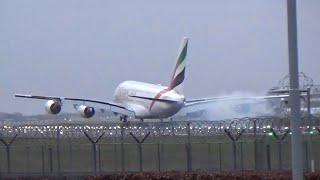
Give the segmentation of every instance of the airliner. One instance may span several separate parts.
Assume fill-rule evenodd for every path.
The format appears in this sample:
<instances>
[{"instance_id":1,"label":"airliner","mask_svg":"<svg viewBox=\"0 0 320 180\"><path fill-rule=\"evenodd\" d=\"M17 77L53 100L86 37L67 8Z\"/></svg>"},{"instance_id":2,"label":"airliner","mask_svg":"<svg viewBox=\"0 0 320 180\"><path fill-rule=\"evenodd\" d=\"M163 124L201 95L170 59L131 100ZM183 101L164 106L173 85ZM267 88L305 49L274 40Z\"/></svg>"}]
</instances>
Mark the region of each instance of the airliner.
<instances>
[{"instance_id":1,"label":"airliner","mask_svg":"<svg viewBox=\"0 0 320 180\"><path fill-rule=\"evenodd\" d=\"M15 97L22 98L26 98L46 100L45 109L49 114L58 114L61 110L64 103L68 101L75 102L74 106L83 118L89 118L93 117L96 111L96 107L103 106L100 110L110 110L117 115L120 115L120 120L126 122L128 117L132 117L143 120L144 119L163 119L171 117L186 105L186 99L182 92L182 85L185 78L186 61L188 42L188 38L183 38L181 47L176 61L171 80L168 86L164 86L160 85L134 81L125 81L119 84L115 90L113 101L109 102L90 99L76 98L62 97L19 94L15 94ZM87 105L89 102L92 106Z\"/></svg>"},{"instance_id":2,"label":"airliner","mask_svg":"<svg viewBox=\"0 0 320 180\"><path fill-rule=\"evenodd\" d=\"M79 112L81 117L86 118L92 118L98 108L102 112L107 110L112 111L115 115L119 115L120 121L127 122L128 117L133 117L142 121L145 119L163 119L172 117L183 108L191 107L202 104L229 99L222 97L204 98L187 100L183 94L183 83L185 78L187 50L188 46L188 38L184 37L177 57L170 83L168 86L164 86L157 84L152 84L143 82L131 81L124 81L117 86L114 93L113 100L109 102L90 99L49 96L30 95L22 94L15 94L15 97L46 100L45 109L48 113L54 115L60 113L62 106L65 102L72 102L75 109ZM288 95L284 96L267 96L261 97L262 99L277 98L287 98Z\"/></svg>"}]
</instances>

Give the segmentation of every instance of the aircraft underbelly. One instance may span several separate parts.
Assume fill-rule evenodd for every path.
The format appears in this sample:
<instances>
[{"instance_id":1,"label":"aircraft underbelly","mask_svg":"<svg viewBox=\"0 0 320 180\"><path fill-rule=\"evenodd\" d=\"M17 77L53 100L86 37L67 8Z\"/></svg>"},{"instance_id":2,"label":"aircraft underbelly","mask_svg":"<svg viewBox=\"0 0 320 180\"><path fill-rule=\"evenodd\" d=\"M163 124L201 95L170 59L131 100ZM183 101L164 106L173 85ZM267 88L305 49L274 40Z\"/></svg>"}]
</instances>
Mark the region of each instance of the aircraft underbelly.
<instances>
[{"instance_id":1,"label":"aircraft underbelly","mask_svg":"<svg viewBox=\"0 0 320 180\"><path fill-rule=\"evenodd\" d=\"M167 118L172 116L179 111L182 107L179 106L182 106L175 103L172 103L156 102L150 111L150 109L149 109L151 102L152 101L145 101L144 103L138 102L140 103L134 102L128 103L128 104L135 113L135 118L141 119L156 118Z\"/></svg>"}]
</instances>

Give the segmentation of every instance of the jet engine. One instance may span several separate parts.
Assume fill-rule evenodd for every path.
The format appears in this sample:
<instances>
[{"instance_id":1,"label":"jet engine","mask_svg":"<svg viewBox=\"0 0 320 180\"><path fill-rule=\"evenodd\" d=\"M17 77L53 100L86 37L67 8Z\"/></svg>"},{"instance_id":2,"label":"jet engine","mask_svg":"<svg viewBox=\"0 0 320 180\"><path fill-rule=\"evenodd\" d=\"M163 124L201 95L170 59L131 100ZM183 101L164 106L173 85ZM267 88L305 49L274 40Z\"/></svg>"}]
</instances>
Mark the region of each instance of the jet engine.
<instances>
[{"instance_id":1,"label":"jet engine","mask_svg":"<svg viewBox=\"0 0 320 180\"><path fill-rule=\"evenodd\" d=\"M84 118L89 118L93 117L93 116L95 113L95 109L93 107L89 107L84 105L80 105L78 108L78 110L80 113L80 115Z\"/></svg>"},{"instance_id":2,"label":"jet engine","mask_svg":"<svg viewBox=\"0 0 320 180\"><path fill-rule=\"evenodd\" d=\"M46 111L50 114L54 114L52 115L58 114L61 110L61 103L59 101L55 100L50 100L46 102L45 107Z\"/></svg>"}]
</instances>

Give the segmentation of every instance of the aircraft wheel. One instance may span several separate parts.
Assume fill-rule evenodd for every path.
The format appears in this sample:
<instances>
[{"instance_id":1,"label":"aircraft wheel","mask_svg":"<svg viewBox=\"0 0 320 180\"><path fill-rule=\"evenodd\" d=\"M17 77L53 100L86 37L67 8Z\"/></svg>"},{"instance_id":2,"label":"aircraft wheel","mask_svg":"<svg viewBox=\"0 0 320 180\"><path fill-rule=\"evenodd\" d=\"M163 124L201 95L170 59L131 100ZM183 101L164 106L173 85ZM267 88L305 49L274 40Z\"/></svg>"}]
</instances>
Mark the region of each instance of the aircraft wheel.
<instances>
[{"instance_id":1,"label":"aircraft wheel","mask_svg":"<svg viewBox=\"0 0 320 180\"><path fill-rule=\"evenodd\" d=\"M127 116L123 116L122 119L123 117L123 122L126 123L127 121Z\"/></svg>"}]
</instances>

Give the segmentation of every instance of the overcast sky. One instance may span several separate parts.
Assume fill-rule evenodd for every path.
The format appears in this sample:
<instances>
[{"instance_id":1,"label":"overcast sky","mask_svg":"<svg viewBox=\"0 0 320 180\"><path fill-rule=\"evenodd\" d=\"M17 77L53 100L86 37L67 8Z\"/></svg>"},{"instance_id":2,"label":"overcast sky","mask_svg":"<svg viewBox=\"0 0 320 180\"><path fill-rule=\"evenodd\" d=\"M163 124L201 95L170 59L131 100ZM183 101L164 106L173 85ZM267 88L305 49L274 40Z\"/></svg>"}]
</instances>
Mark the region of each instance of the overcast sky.
<instances>
[{"instance_id":1,"label":"overcast sky","mask_svg":"<svg viewBox=\"0 0 320 180\"><path fill-rule=\"evenodd\" d=\"M277 85L279 80L288 74L286 0L251 0L235 1L227 0L187 1L168 0L156 1L107 1L103 0L93 1L78 0L62 1L35 0L29 1L7 0L0 0L0 112L19 112L27 114L44 113L44 102L36 100L26 100L13 98L14 93L23 93L41 95L57 95L67 97L83 97L104 100L112 100L114 90L119 83L126 80L134 80L167 85L170 79L175 59L183 36L189 36L189 46L187 60L187 71L184 87L184 91L187 98L194 98L230 94L236 91L258 93L263 93L273 86ZM299 64L301 70L314 79L315 83L320 84L320 0L300 0L298 5Z\"/></svg>"}]
</instances>

